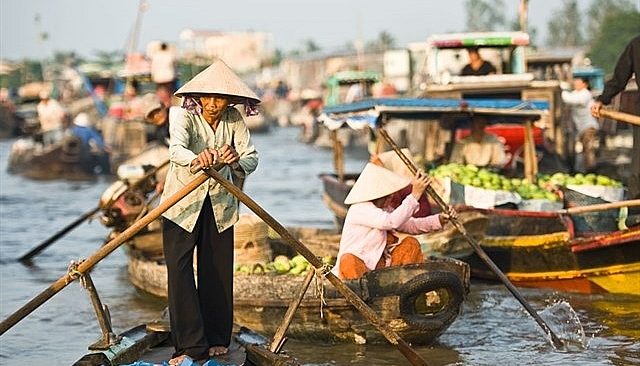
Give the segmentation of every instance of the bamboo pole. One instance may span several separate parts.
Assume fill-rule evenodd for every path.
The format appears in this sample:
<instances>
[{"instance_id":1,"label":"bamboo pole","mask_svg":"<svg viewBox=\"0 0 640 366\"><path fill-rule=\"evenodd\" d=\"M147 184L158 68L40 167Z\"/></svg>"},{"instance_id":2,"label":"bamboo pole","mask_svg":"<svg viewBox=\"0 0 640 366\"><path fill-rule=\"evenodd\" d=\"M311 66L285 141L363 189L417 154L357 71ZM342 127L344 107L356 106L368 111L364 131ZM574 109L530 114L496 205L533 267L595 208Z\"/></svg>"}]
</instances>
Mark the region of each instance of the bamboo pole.
<instances>
[{"instance_id":1,"label":"bamboo pole","mask_svg":"<svg viewBox=\"0 0 640 366\"><path fill-rule=\"evenodd\" d=\"M335 275L328 271L325 276L329 281L367 320L381 332L383 336L403 354L412 365L427 365L426 361L405 341L385 323L380 319L377 315L366 303ZM288 232L282 225L251 198L230 182L223 177L214 169L208 169L204 171L232 194L238 198L243 204L254 212L266 223L278 233L282 239L295 249L298 253L305 257L310 264L317 269L323 269L323 262L311 252L307 247Z\"/></svg>"},{"instance_id":2,"label":"bamboo pole","mask_svg":"<svg viewBox=\"0 0 640 366\"><path fill-rule=\"evenodd\" d=\"M537 165L537 159L535 155L535 144L533 134L533 129L531 121L527 121L524 126L524 143L523 147L524 153L524 171L525 179L530 183L534 183L538 168Z\"/></svg>"},{"instance_id":3,"label":"bamboo pole","mask_svg":"<svg viewBox=\"0 0 640 366\"><path fill-rule=\"evenodd\" d=\"M286 312L283 320L281 324L277 329L274 335L269 350L274 353L278 353L283 345L285 337L284 336L309 286L315 274L315 270L309 269L307 274L295 298L291 302Z\"/></svg>"},{"instance_id":4,"label":"bamboo pole","mask_svg":"<svg viewBox=\"0 0 640 366\"><path fill-rule=\"evenodd\" d=\"M157 207L106 244L88 258L80 263L76 269L80 274L84 274L104 258L156 219L163 213L191 192L197 188L210 178L205 174L200 174L176 193L164 201ZM0 323L0 336L64 288L78 277L69 273L67 273L15 312Z\"/></svg>"},{"instance_id":5,"label":"bamboo pole","mask_svg":"<svg viewBox=\"0 0 640 366\"><path fill-rule=\"evenodd\" d=\"M563 346L563 342L544 321L528 303L517 289L484 251L478 242L468 233L466 229L458 219L450 220L454 226L470 244L476 253L491 270L503 283L512 294L516 298L535 320L545 333L549 335L555 347L559 347ZM401 159L407 167L413 174L417 174L417 169L413 163L408 159L384 129L380 127L379 132L387 142ZM427 186L425 194L429 194L439 206L443 212L448 212L448 206L431 185Z\"/></svg>"},{"instance_id":6,"label":"bamboo pole","mask_svg":"<svg viewBox=\"0 0 640 366\"><path fill-rule=\"evenodd\" d=\"M25 263L52 244L64 236L84 221L91 217L101 209L108 208L123 194L141 185L143 182L169 163L169 159L157 166L146 173L138 180L132 184L124 191L114 198L111 198L107 204L103 207L98 206L88 211L56 233L41 243L19 258L18 260Z\"/></svg>"},{"instance_id":7,"label":"bamboo pole","mask_svg":"<svg viewBox=\"0 0 640 366\"><path fill-rule=\"evenodd\" d=\"M330 132L333 143L333 149L334 167L339 181L342 182L344 181L344 148L342 144L338 138L337 130L331 130Z\"/></svg>"},{"instance_id":8,"label":"bamboo pole","mask_svg":"<svg viewBox=\"0 0 640 366\"><path fill-rule=\"evenodd\" d=\"M600 117L608 118L632 124L640 127L640 117L632 114L606 109L600 109Z\"/></svg>"},{"instance_id":9,"label":"bamboo pole","mask_svg":"<svg viewBox=\"0 0 640 366\"><path fill-rule=\"evenodd\" d=\"M599 204L590 205L584 206L573 207L561 210L559 213L564 214L578 214L592 212L600 211L619 208L626 207L635 207L640 206L640 199L636 199L634 200L630 200Z\"/></svg>"}]
</instances>

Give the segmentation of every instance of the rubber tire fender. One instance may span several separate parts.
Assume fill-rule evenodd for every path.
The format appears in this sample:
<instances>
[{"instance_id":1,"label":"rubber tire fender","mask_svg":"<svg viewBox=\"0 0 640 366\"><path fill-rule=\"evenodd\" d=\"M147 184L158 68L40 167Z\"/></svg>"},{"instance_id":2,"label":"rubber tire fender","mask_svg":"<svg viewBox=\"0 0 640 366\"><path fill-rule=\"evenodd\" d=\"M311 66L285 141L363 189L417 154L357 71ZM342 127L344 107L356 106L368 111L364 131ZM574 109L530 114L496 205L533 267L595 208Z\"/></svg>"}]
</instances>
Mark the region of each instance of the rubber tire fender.
<instances>
[{"instance_id":1,"label":"rubber tire fender","mask_svg":"<svg viewBox=\"0 0 640 366\"><path fill-rule=\"evenodd\" d=\"M399 297L400 313L404 320L410 325L422 330L437 330L451 323L458 316L460 307L464 299L464 287L461 280L455 273L447 271L434 271L420 274L404 284L400 286ZM449 301L442 310L435 313L431 316L420 315L416 310L415 303L417 297L428 292L439 289L445 289L448 291Z\"/></svg>"}]
</instances>

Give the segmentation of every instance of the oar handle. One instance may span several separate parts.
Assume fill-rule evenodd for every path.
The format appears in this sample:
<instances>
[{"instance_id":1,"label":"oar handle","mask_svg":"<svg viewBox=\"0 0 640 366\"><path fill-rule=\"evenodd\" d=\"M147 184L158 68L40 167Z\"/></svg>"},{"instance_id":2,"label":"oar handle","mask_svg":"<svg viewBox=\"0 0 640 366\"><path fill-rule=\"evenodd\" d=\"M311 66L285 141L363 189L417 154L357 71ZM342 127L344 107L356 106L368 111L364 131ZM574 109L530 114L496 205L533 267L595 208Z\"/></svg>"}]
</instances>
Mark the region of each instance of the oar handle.
<instances>
[{"instance_id":1,"label":"oar handle","mask_svg":"<svg viewBox=\"0 0 640 366\"><path fill-rule=\"evenodd\" d=\"M335 275L328 271L325 276L344 297L373 325L381 332L389 342L398 348L400 352L404 355L412 365L418 366L427 365L426 361L414 350L394 331L385 323L379 319L377 315L366 303ZM274 218L251 198L241 190L222 176L221 174L214 169L208 169L204 171L258 216L268 225L272 228L291 246L300 254L306 258L309 263L317 269L322 268L323 264L321 260L310 251L306 246L293 236Z\"/></svg>"},{"instance_id":2,"label":"oar handle","mask_svg":"<svg viewBox=\"0 0 640 366\"><path fill-rule=\"evenodd\" d=\"M601 117L613 119L631 124L635 125L640 126L640 117L632 114L606 109L601 109L599 113Z\"/></svg>"},{"instance_id":3,"label":"oar handle","mask_svg":"<svg viewBox=\"0 0 640 366\"><path fill-rule=\"evenodd\" d=\"M573 207L565 209L560 211L560 213L567 214L576 214L600 211L619 208L626 207L633 207L640 206L640 199L636 199L634 200L630 200L598 204L583 206Z\"/></svg>"},{"instance_id":4,"label":"oar handle","mask_svg":"<svg viewBox=\"0 0 640 366\"><path fill-rule=\"evenodd\" d=\"M554 346L559 347L563 346L563 342L551 329L538 314L528 303L517 289L505 275L490 258L475 239L469 235L466 229L458 219L452 219L451 222L455 228L459 231L472 247L476 253L491 270L501 281L513 295L529 313L543 330L550 336ZM382 136L413 174L417 174L417 169L411 160L408 159L393 140L383 128L379 128L380 136ZM436 191L429 185L426 191L434 200L443 212L448 212L448 206Z\"/></svg>"}]
</instances>

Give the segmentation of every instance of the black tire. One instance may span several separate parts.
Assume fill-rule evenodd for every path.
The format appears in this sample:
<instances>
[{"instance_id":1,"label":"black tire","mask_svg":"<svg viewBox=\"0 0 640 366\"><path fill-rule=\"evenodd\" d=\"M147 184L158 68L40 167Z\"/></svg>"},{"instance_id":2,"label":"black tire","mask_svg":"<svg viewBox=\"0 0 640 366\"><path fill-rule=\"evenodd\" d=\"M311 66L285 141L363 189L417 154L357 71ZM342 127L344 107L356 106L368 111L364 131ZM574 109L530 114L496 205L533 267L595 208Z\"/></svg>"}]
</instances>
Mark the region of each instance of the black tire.
<instances>
[{"instance_id":1,"label":"black tire","mask_svg":"<svg viewBox=\"0 0 640 366\"><path fill-rule=\"evenodd\" d=\"M460 307L464 299L464 287L459 277L454 272L440 271L422 273L400 287L399 296L400 312L403 318L408 324L421 330L436 331L453 322L459 313ZM444 305L442 309L432 314L426 315L418 313L415 303L418 297L428 292L443 289L447 291L448 295L448 302Z\"/></svg>"}]
</instances>

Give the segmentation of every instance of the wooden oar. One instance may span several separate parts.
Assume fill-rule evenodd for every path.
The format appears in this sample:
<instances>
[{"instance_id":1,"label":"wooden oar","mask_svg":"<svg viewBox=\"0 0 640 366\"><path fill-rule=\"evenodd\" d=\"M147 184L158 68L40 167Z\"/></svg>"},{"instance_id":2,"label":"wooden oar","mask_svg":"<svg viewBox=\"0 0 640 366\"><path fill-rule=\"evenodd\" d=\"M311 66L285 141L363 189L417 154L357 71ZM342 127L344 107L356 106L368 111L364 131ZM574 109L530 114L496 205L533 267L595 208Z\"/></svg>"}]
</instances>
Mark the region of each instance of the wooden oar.
<instances>
[{"instance_id":1,"label":"wooden oar","mask_svg":"<svg viewBox=\"0 0 640 366\"><path fill-rule=\"evenodd\" d=\"M76 271L83 275L100 261L156 219L163 213L184 197L197 188L210 178L205 174L200 174L194 178L191 182L163 202L138 221L103 246L92 255L77 266ZM15 312L0 323L0 336L8 330L73 281L78 278L77 276L67 273Z\"/></svg>"},{"instance_id":2,"label":"wooden oar","mask_svg":"<svg viewBox=\"0 0 640 366\"><path fill-rule=\"evenodd\" d=\"M563 346L562 340L558 337L523 297L517 289L490 258L481 247L479 243L467 232L466 228L462 225L458 219L455 219L450 221L453 225L469 243L476 253L491 270L503 283L507 288L529 313L543 330L547 334L550 336L555 347L559 348ZM384 129L379 129L380 134L392 148L412 173L417 174L417 169L413 162L408 159ZM426 187L426 191L435 201L439 206L443 212L448 212L448 206L435 190L430 185Z\"/></svg>"},{"instance_id":3,"label":"wooden oar","mask_svg":"<svg viewBox=\"0 0 640 366\"><path fill-rule=\"evenodd\" d=\"M41 243L19 258L19 261L26 262L65 235L87 219L91 217L100 210L100 206L98 206L86 212L52 236L45 240Z\"/></svg>"},{"instance_id":4,"label":"wooden oar","mask_svg":"<svg viewBox=\"0 0 640 366\"><path fill-rule=\"evenodd\" d=\"M332 272L327 272L325 276L342 295L373 325L377 328L390 343L397 347L400 352L407 358L411 365L427 365L426 361L405 341L385 323L381 320L371 308L336 276ZM276 220L252 199L232 183L227 180L214 169L208 169L204 171L232 194L238 198L241 202L255 213L266 223L272 228L290 245L300 254L306 258L309 263L318 269L323 268L323 263L303 244L293 236Z\"/></svg>"},{"instance_id":5,"label":"wooden oar","mask_svg":"<svg viewBox=\"0 0 640 366\"><path fill-rule=\"evenodd\" d=\"M577 214L600 211L619 208L626 207L633 207L640 206L640 199L636 199L634 200L630 200L598 204L583 206L573 207L565 209L558 211L559 213L564 214Z\"/></svg>"},{"instance_id":6,"label":"wooden oar","mask_svg":"<svg viewBox=\"0 0 640 366\"><path fill-rule=\"evenodd\" d=\"M601 117L613 119L635 125L640 126L640 117L632 114L606 109L601 109L599 113Z\"/></svg>"},{"instance_id":7,"label":"wooden oar","mask_svg":"<svg viewBox=\"0 0 640 366\"><path fill-rule=\"evenodd\" d=\"M100 210L110 207L120 196L126 192L139 186L143 182L169 163L169 159L160 165L152 169L141 178L132 184L124 191L116 197L111 199L104 207L98 206L85 213L56 233L38 245L22 256L17 259L22 262L27 262L49 246L64 236L83 222L92 216Z\"/></svg>"}]
</instances>

